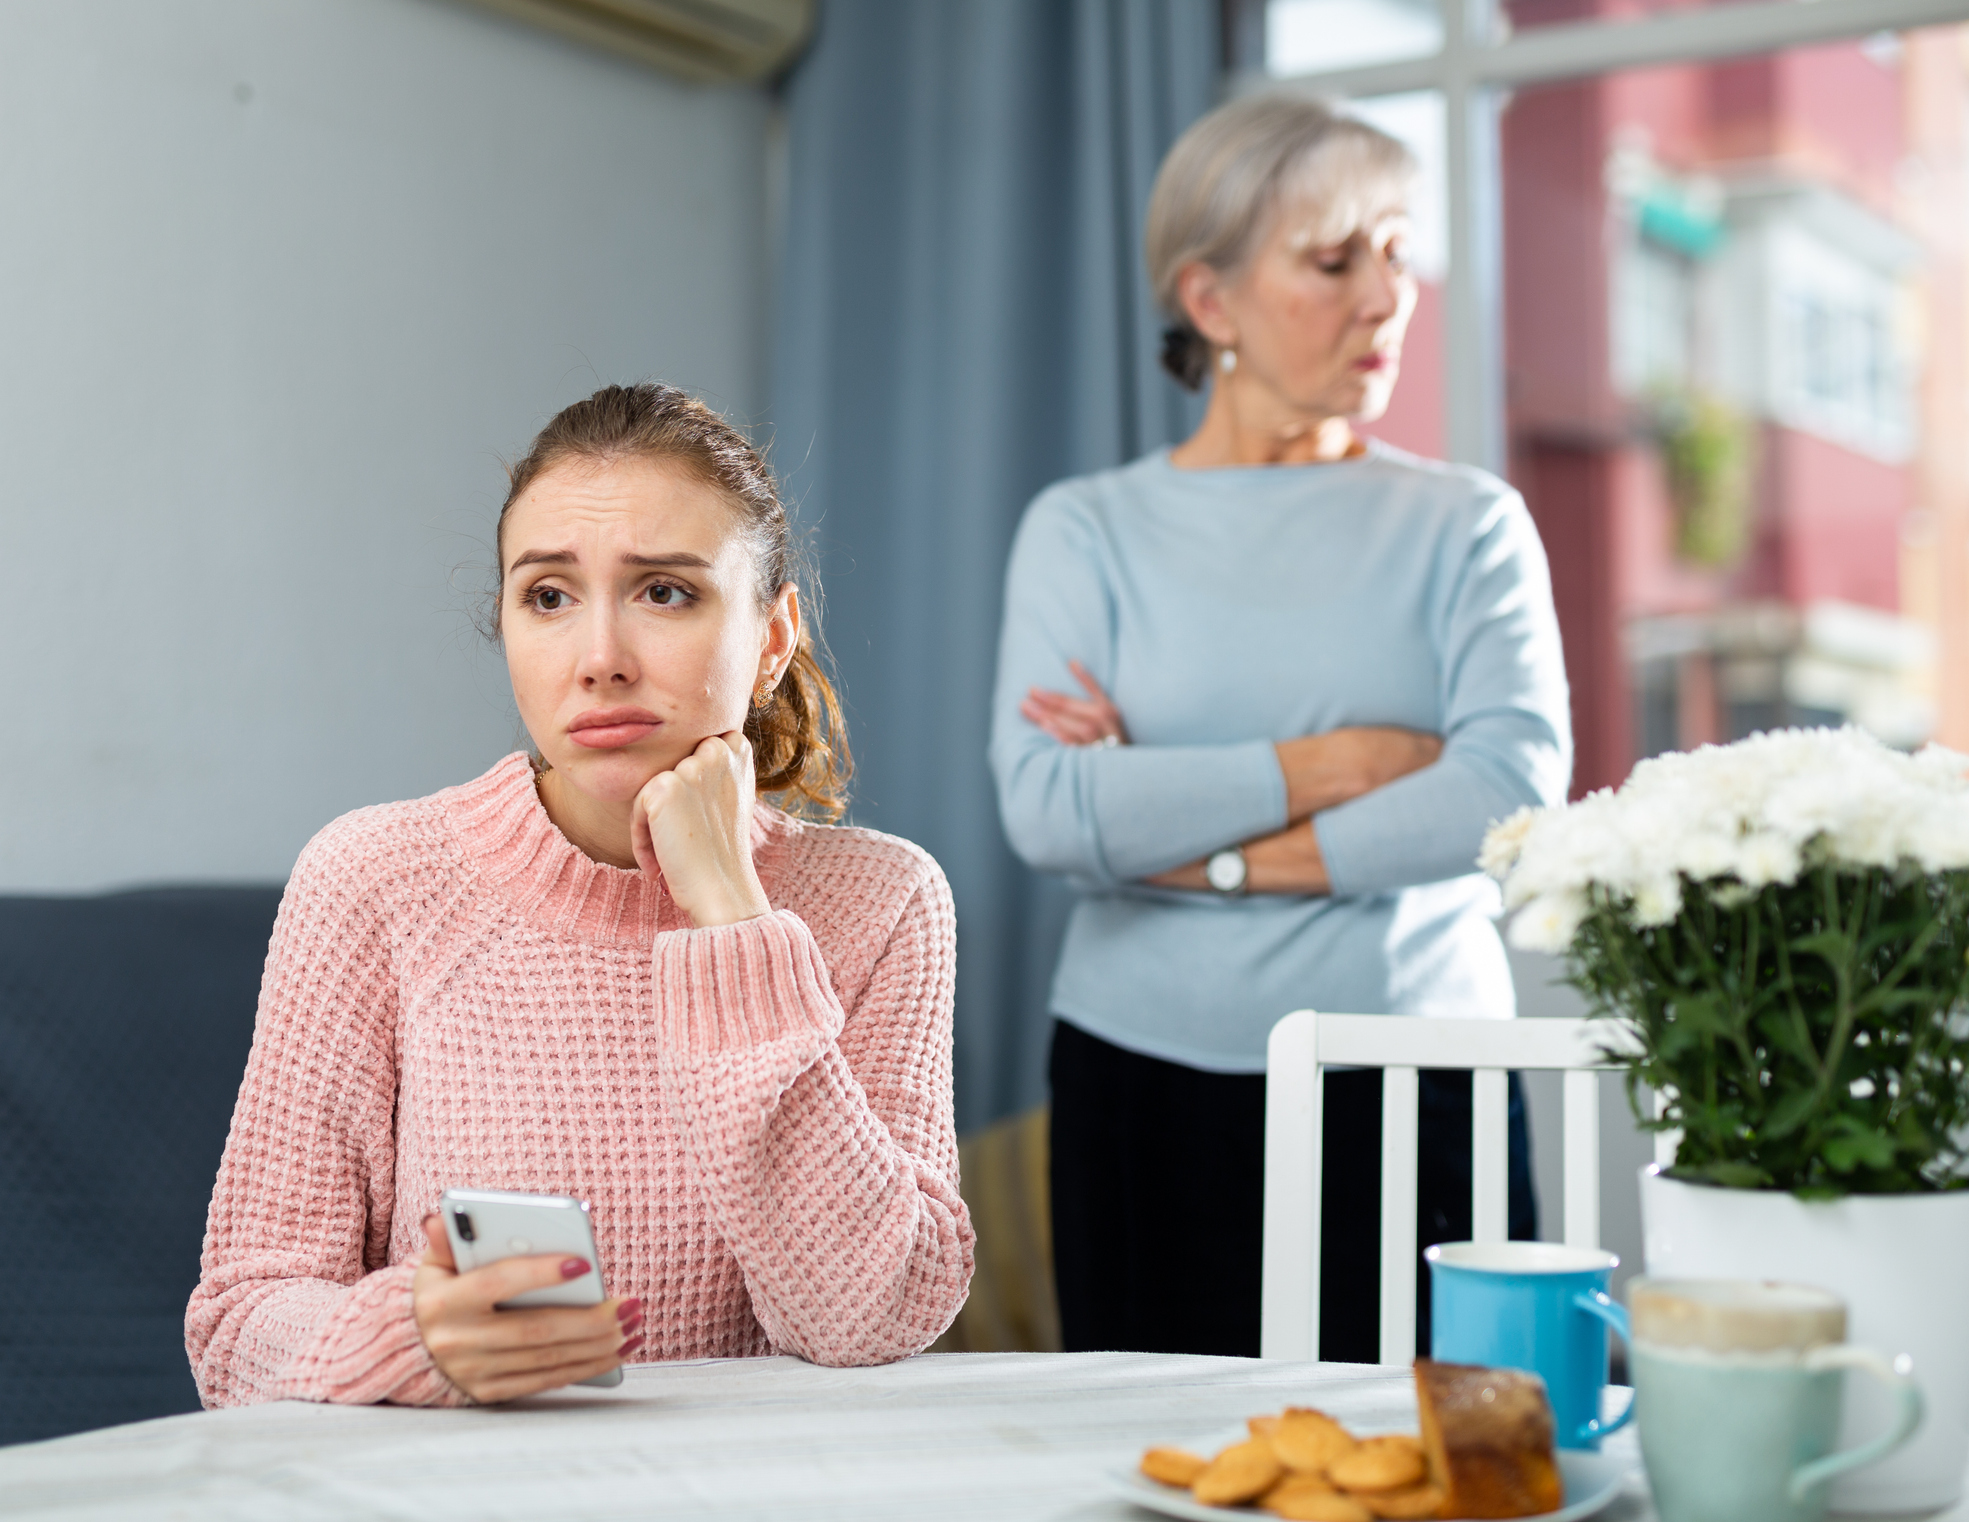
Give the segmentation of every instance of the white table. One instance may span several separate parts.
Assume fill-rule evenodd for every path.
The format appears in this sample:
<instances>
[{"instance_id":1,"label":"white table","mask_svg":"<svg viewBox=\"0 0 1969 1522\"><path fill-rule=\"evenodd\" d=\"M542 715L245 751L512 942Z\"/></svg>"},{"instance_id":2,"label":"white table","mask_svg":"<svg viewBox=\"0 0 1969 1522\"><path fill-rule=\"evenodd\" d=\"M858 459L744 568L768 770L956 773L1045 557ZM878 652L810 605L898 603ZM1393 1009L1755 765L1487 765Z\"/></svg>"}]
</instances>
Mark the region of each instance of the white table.
<instances>
[{"instance_id":1,"label":"white table","mask_svg":"<svg viewBox=\"0 0 1969 1522\"><path fill-rule=\"evenodd\" d=\"M561 1392L506 1409L444 1411L286 1403L161 1419L0 1451L0 1517L167 1519L504 1519L748 1518L934 1522L992 1519L1152 1522L1104 1489L1105 1471L1132 1464L1150 1442L1207 1439L1286 1403L1317 1404L1354 1426L1415 1429L1413 1385L1406 1369L1125 1354L928 1355L878 1369L829 1370L785 1357L633 1367L618 1391ZM1652 1515L1638 1486L1603 1514L1610 1522L1648 1522ZM1627 1433L1610 1441L1633 1454Z\"/></svg>"}]
</instances>

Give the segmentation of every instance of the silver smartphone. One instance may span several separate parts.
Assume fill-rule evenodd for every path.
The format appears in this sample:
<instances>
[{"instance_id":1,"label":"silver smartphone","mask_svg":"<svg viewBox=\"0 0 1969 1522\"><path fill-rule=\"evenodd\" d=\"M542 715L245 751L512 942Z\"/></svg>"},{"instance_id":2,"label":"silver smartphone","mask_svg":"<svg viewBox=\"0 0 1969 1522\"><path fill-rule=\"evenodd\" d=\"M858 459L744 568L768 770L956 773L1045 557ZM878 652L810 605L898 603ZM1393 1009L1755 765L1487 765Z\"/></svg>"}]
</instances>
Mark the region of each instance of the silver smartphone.
<instances>
[{"instance_id":1,"label":"silver smartphone","mask_svg":"<svg viewBox=\"0 0 1969 1522\"><path fill-rule=\"evenodd\" d=\"M567 1196L453 1188L442 1193L439 1210L459 1272L485 1267L508 1257L547 1253L579 1257L591 1264L591 1272L571 1280L522 1293L498 1305L498 1310L544 1306L592 1306L605 1300L606 1292L586 1202ZM623 1381L618 1367L580 1383L591 1386L614 1387Z\"/></svg>"}]
</instances>

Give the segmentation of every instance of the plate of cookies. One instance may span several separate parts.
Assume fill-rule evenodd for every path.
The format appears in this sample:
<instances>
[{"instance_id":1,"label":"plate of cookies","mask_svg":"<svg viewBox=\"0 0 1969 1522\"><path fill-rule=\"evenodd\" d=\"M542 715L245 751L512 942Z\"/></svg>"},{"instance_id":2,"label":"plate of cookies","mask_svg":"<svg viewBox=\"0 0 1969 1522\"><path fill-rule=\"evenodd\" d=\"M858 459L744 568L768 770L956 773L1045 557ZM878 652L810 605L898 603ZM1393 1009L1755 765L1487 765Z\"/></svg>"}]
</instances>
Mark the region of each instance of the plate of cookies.
<instances>
[{"instance_id":1,"label":"plate of cookies","mask_svg":"<svg viewBox=\"0 0 1969 1522\"><path fill-rule=\"evenodd\" d=\"M1603 1453L1555 1449L1553 1420L1542 1381L1526 1372L1421 1360L1415 1366L1420 1433L1356 1434L1316 1407L1292 1407L1248 1419L1246 1430L1216 1444L1149 1447L1137 1467L1110 1475L1115 1490L1137 1505L1170 1517L1225 1522L1226 1516L1277 1517L1289 1522L1408 1522L1535 1517L1541 1522L1577 1522L1602 1510L1621 1492L1628 1464Z\"/></svg>"}]
</instances>

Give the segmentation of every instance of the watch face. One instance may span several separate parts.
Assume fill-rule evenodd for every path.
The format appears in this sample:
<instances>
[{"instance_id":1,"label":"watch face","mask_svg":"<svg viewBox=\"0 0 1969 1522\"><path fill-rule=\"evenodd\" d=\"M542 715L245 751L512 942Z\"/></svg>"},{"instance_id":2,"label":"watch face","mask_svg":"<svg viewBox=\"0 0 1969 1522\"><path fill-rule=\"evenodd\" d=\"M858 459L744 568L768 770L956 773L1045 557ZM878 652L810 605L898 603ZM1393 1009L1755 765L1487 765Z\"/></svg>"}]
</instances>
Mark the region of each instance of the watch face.
<instances>
[{"instance_id":1,"label":"watch face","mask_svg":"<svg viewBox=\"0 0 1969 1522\"><path fill-rule=\"evenodd\" d=\"M1246 865L1241 853L1234 850L1225 850L1212 855L1206 862L1205 871L1206 879L1214 890L1226 893L1232 892L1242 886L1246 873Z\"/></svg>"}]
</instances>

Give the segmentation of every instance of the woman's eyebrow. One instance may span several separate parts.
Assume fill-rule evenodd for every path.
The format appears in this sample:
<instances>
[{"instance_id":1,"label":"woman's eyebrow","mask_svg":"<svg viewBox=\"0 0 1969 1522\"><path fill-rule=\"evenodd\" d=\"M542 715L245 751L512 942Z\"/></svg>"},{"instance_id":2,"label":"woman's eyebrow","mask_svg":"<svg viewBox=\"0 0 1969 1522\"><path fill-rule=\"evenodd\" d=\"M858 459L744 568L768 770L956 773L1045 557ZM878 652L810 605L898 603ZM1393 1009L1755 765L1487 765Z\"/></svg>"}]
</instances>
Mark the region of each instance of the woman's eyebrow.
<instances>
[{"instance_id":1,"label":"woman's eyebrow","mask_svg":"<svg viewBox=\"0 0 1969 1522\"><path fill-rule=\"evenodd\" d=\"M620 564L634 567L663 569L690 568L708 570L714 568L711 561L694 552L681 551L665 555L649 556L630 553L620 556ZM507 568L508 574L528 565L570 565L577 562L578 556L570 550L530 550L517 555Z\"/></svg>"},{"instance_id":2,"label":"woman's eyebrow","mask_svg":"<svg viewBox=\"0 0 1969 1522\"><path fill-rule=\"evenodd\" d=\"M626 554L620 557L620 564L648 568L667 569L678 568L691 568L709 570L713 568L712 561L694 552L680 551L665 555L653 556Z\"/></svg>"}]
</instances>

